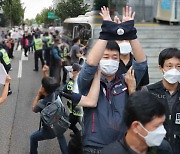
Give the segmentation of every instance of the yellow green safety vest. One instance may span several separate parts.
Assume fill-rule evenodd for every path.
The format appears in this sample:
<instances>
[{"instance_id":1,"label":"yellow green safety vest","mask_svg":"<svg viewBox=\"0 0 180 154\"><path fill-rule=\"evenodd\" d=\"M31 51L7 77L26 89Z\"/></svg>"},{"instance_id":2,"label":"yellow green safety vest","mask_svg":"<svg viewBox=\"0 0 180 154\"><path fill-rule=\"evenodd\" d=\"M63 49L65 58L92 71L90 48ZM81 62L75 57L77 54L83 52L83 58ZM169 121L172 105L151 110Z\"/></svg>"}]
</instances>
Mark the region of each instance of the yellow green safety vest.
<instances>
[{"instance_id":1,"label":"yellow green safety vest","mask_svg":"<svg viewBox=\"0 0 180 154\"><path fill-rule=\"evenodd\" d=\"M67 45L64 45L64 49L60 48L62 47L62 44L59 48L60 50L60 54L63 60L66 61L67 61L68 51L67 47L65 46Z\"/></svg>"},{"instance_id":2,"label":"yellow green safety vest","mask_svg":"<svg viewBox=\"0 0 180 154\"><path fill-rule=\"evenodd\" d=\"M74 116L83 116L83 108L79 106L77 106L73 109L72 101L70 100L68 100L67 104L69 112L72 113L73 113ZM72 91L73 90L73 86L74 82L73 80L70 80L67 85L66 88L68 91Z\"/></svg>"},{"instance_id":3,"label":"yellow green safety vest","mask_svg":"<svg viewBox=\"0 0 180 154\"><path fill-rule=\"evenodd\" d=\"M39 39L34 39L35 49L36 50L42 50L43 48L43 44L42 39L38 38Z\"/></svg>"},{"instance_id":4,"label":"yellow green safety vest","mask_svg":"<svg viewBox=\"0 0 180 154\"><path fill-rule=\"evenodd\" d=\"M10 64L10 60L6 50L4 49L0 49L1 54L2 52L3 57L2 57L4 62L5 62L6 65Z\"/></svg>"},{"instance_id":5,"label":"yellow green safety vest","mask_svg":"<svg viewBox=\"0 0 180 154\"><path fill-rule=\"evenodd\" d=\"M46 37L44 37L48 40L47 45L47 47L50 47L52 44L52 37L48 36Z\"/></svg>"}]
</instances>

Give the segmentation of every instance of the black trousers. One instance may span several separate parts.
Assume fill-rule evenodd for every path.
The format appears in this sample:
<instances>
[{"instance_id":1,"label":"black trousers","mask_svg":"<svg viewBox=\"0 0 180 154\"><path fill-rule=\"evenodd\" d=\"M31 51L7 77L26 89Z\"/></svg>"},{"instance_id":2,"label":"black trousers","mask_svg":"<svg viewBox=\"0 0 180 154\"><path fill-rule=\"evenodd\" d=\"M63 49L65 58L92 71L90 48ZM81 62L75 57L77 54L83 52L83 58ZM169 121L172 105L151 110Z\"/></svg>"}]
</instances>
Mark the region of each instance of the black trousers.
<instances>
[{"instance_id":1,"label":"black trousers","mask_svg":"<svg viewBox=\"0 0 180 154\"><path fill-rule=\"evenodd\" d=\"M42 64L42 68L44 64L44 60L42 54L42 50L38 50L34 52L35 66L35 70L38 70L38 59L40 59Z\"/></svg>"},{"instance_id":2,"label":"black trousers","mask_svg":"<svg viewBox=\"0 0 180 154\"><path fill-rule=\"evenodd\" d=\"M24 55L27 56L28 48L29 47L24 47Z\"/></svg>"},{"instance_id":3,"label":"black trousers","mask_svg":"<svg viewBox=\"0 0 180 154\"><path fill-rule=\"evenodd\" d=\"M61 65L57 64L55 65L51 65L50 63L50 67L49 76L51 77L55 77L55 78L59 84L61 81Z\"/></svg>"},{"instance_id":4,"label":"black trousers","mask_svg":"<svg viewBox=\"0 0 180 154\"><path fill-rule=\"evenodd\" d=\"M49 47L47 48L45 48L44 53L44 58L46 62L46 65L49 66L50 66L50 54L51 48Z\"/></svg>"},{"instance_id":5,"label":"black trousers","mask_svg":"<svg viewBox=\"0 0 180 154\"><path fill-rule=\"evenodd\" d=\"M8 74L11 68L11 64L4 66L5 69L7 73ZM10 82L9 85L9 90L11 90L10 86Z\"/></svg>"},{"instance_id":6,"label":"black trousers","mask_svg":"<svg viewBox=\"0 0 180 154\"><path fill-rule=\"evenodd\" d=\"M80 120L81 117L80 116L76 116L72 114L74 113L70 113L69 116L69 121L71 124L69 128L74 132L74 134L80 133L79 129L76 127L76 125L78 122L81 123Z\"/></svg>"},{"instance_id":7,"label":"black trousers","mask_svg":"<svg viewBox=\"0 0 180 154\"><path fill-rule=\"evenodd\" d=\"M63 77L62 82L65 83L67 79L67 69L66 71L65 66L67 66L67 62L65 60L62 64L63 70Z\"/></svg>"},{"instance_id":8,"label":"black trousers","mask_svg":"<svg viewBox=\"0 0 180 154\"><path fill-rule=\"evenodd\" d=\"M14 57L13 54L14 48L14 44L15 43L11 44L11 48L8 50L8 54L9 58L13 58Z\"/></svg>"}]
</instances>

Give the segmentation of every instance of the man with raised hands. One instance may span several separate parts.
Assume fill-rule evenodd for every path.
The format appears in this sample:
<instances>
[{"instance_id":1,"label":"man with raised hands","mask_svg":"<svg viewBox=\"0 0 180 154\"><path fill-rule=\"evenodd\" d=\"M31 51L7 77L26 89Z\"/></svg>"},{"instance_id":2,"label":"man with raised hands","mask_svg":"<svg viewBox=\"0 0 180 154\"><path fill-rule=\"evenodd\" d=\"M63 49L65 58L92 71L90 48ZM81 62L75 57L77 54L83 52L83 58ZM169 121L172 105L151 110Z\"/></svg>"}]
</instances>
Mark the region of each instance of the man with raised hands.
<instances>
[{"instance_id":1,"label":"man with raised hands","mask_svg":"<svg viewBox=\"0 0 180 154\"><path fill-rule=\"evenodd\" d=\"M91 87L92 81L98 69L99 65L101 69L101 84L99 96L98 103L96 107L84 107L84 120L83 143L83 154L97 154L101 153L101 149L106 145L110 143L123 136L126 130L123 118L124 107L126 103L129 94L133 93L141 80L147 68L147 63L145 54L137 38L136 33L136 29L134 26L134 18L135 14L130 7L126 6L125 10L123 11L123 15L122 22L120 22L119 18L115 16L114 23L109 14L109 9L105 7L102 8L100 14L103 18L102 29L100 36L96 43L90 52L85 63L80 72L78 79L79 90L81 94L86 95ZM132 68L127 72L127 76L119 78L115 76L117 70L119 66L119 60L120 50L118 44L113 40L129 40L133 50L134 58Z\"/></svg>"}]
</instances>

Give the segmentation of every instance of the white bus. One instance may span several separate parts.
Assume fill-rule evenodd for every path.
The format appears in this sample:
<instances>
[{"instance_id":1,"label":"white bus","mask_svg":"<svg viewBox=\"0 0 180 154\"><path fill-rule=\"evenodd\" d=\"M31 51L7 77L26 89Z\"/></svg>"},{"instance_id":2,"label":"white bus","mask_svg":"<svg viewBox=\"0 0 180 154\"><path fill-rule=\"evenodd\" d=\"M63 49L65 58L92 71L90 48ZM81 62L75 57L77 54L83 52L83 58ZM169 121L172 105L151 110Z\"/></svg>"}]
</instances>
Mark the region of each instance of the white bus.
<instances>
[{"instance_id":1,"label":"white bus","mask_svg":"<svg viewBox=\"0 0 180 154\"><path fill-rule=\"evenodd\" d=\"M95 40L99 37L100 27L102 23L102 19L100 15L99 16L99 11L90 11L92 12L88 12L84 15L79 15L78 17L72 18L68 18L64 20L63 28L64 30L64 36L70 40L71 40L77 37L80 37L82 44L86 45L88 42L88 45L92 43L89 42L92 42L95 38Z\"/></svg>"}]
</instances>

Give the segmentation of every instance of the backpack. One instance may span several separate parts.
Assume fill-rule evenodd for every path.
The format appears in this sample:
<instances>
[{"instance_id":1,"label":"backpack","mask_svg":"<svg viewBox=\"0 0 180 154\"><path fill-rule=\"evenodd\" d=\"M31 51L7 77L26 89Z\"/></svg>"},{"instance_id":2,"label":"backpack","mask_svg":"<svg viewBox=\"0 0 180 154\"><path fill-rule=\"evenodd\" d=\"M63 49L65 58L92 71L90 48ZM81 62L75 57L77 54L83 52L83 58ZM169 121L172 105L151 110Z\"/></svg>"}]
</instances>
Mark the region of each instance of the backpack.
<instances>
[{"instance_id":1,"label":"backpack","mask_svg":"<svg viewBox=\"0 0 180 154\"><path fill-rule=\"evenodd\" d=\"M55 99L55 93L52 100L52 102L48 102L46 107L42 110L40 115L41 117L41 121L52 130L55 134L57 137L60 134L62 134L69 128L70 124L68 115L66 110L59 96Z\"/></svg>"}]
</instances>

